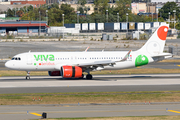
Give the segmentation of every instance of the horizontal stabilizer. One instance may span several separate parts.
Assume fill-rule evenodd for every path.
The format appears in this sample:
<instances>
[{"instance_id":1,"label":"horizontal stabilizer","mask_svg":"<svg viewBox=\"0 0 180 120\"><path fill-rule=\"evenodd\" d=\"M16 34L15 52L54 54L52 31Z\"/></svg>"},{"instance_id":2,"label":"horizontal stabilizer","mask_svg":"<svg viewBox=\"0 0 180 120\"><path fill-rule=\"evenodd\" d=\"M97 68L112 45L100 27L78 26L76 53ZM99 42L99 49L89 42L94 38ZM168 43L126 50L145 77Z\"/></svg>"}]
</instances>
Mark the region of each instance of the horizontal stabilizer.
<instances>
[{"instance_id":1,"label":"horizontal stabilizer","mask_svg":"<svg viewBox=\"0 0 180 120\"><path fill-rule=\"evenodd\" d=\"M161 53L163 54L154 55L150 57L162 57L165 56L163 57L168 56L174 56L170 53Z\"/></svg>"}]
</instances>

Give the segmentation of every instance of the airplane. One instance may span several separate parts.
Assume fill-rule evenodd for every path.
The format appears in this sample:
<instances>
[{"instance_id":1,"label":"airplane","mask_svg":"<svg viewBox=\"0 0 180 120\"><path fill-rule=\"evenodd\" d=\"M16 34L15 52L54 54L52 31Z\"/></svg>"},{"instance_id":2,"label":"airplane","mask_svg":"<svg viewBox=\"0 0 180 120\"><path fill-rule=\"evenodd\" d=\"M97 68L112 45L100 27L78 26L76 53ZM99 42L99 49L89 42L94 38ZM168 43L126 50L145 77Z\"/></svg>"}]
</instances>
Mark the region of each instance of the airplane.
<instances>
[{"instance_id":1,"label":"airplane","mask_svg":"<svg viewBox=\"0 0 180 120\"><path fill-rule=\"evenodd\" d=\"M167 58L172 57L172 53L165 53L163 52L166 40L166 38L169 26L170 25L166 24L158 27L157 29L152 35L149 39L139 50L133 51L132 50L128 51L107 51L101 50L103 51L86 51L90 48L88 48L84 51L80 52L32 52L30 51L28 52L15 55L12 59L6 62L5 65L6 67L15 70L24 71L28 72L27 73L26 79L30 79L30 71L48 71L49 76L62 76L62 78L84 78L84 74L82 73L87 73L86 78L87 79L92 79L93 77L90 73L91 71L106 70L116 70L123 69L132 68L149 64L155 62L160 61Z\"/></svg>"}]
</instances>

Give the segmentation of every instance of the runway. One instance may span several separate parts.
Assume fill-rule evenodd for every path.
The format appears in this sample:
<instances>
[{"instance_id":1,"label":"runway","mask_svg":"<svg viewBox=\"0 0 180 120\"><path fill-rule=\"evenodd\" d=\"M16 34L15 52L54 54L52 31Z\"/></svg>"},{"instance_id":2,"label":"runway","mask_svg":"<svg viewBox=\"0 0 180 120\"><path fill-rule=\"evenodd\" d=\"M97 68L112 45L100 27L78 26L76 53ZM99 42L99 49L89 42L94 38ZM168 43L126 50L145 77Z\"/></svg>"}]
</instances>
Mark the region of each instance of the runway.
<instances>
[{"instance_id":1,"label":"runway","mask_svg":"<svg viewBox=\"0 0 180 120\"><path fill-rule=\"evenodd\" d=\"M11 93L42 93L63 92L111 92L118 91L116 92L123 91L168 91L172 90L179 91L180 89L180 74L146 74L144 75L94 75L94 76L93 80L79 79L63 79L59 76L55 77L47 76L32 76L30 80L25 80L25 77L0 77L0 94Z\"/></svg>"},{"instance_id":2,"label":"runway","mask_svg":"<svg viewBox=\"0 0 180 120\"><path fill-rule=\"evenodd\" d=\"M180 110L180 104L170 104L146 105L114 105L110 104L102 105L80 105L82 104L70 106L68 105L63 105L57 104L59 105L25 105L19 106L21 105L7 106L0 105L0 118L4 120L9 119L17 120L34 119L41 119L40 115L44 112L48 113L47 114L47 118L70 118L89 117L107 117L126 116L148 116L167 115L179 115L179 113L171 112L170 113L171 110L179 112Z\"/></svg>"}]
</instances>

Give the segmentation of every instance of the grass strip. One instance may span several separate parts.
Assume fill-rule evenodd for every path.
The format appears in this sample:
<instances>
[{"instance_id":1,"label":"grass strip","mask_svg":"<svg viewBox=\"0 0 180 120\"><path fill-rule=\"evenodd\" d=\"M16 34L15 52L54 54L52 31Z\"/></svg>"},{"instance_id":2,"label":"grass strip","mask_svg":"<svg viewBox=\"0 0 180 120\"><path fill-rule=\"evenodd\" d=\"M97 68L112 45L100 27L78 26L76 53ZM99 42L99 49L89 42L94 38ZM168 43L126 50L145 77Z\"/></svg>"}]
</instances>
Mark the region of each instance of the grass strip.
<instances>
[{"instance_id":1,"label":"grass strip","mask_svg":"<svg viewBox=\"0 0 180 120\"><path fill-rule=\"evenodd\" d=\"M180 102L180 91L168 91L158 92L154 91L156 92L93 92L83 93L85 92L77 93L37 93L17 94L0 94L0 105L23 105L42 104L79 104L77 103L83 104L88 103L86 104L95 103L126 103L130 102L133 103L137 103L151 102ZM42 102L41 100L42 97Z\"/></svg>"},{"instance_id":2,"label":"grass strip","mask_svg":"<svg viewBox=\"0 0 180 120\"><path fill-rule=\"evenodd\" d=\"M165 74L172 73L180 73L180 69L168 69L152 68L135 68L137 69L133 68L135 69L131 69L115 70L110 70L96 71L90 72L93 74L99 74L101 75L106 74L110 75L108 74L161 74L165 73L163 74L167 73ZM0 76L26 76L27 73L24 71L7 70L6 70L1 70L0 72ZM47 77L48 73L47 71L31 71L30 75L33 76L44 76L46 75Z\"/></svg>"}]
</instances>

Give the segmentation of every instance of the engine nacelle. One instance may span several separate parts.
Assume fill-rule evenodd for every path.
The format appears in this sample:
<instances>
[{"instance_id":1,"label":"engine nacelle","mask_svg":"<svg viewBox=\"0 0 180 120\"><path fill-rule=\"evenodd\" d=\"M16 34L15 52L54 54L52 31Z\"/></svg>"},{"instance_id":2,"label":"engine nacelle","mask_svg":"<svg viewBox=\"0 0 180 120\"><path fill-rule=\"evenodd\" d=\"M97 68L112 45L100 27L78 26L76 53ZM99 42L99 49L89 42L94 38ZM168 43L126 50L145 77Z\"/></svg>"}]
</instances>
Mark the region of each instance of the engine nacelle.
<instances>
[{"instance_id":1,"label":"engine nacelle","mask_svg":"<svg viewBox=\"0 0 180 120\"><path fill-rule=\"evenodd\" d=\"M48 71L49 76L61 76L61 75L60 71Z\"/></svg>"},{"instance_id":2,"label":"engine nacelle","mask_svg":"<svg viewBox=\"0 0 180 120\"><path fill-rule=\"evenodd\" d=\"M62 66L61 69L61 74L63 78L81 78L82 76L82 68L77 66Z\"/></svg>"}]
</instances>

